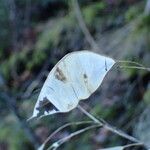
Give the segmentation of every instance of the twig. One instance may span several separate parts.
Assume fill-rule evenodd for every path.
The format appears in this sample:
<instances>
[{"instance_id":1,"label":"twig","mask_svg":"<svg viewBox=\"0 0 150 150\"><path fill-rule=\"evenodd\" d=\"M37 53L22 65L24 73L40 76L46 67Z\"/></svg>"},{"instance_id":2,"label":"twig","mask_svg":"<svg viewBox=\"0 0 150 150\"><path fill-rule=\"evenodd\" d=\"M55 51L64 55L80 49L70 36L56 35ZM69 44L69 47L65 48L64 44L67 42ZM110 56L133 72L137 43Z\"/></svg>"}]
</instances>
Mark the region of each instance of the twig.
<instances>
[{"instance_id":1,"label":"twig","mask_svg":"<svg viewBox=\"0 0 150 150\"><path fill-rule=\"evenodd\" d=\"M116 148L117 150L117 147L118 147L123 150L130 147L135 146L142 146L144 144L140 143L132 143L134 144L130 144L122 146L112 147L114 148L112 149ZM105 148L103 149L96 149L99 150L106 150L110 148Z\"/></svg>"},{"instance_id":2,"label":"twig","mask_svg":"<svg viewBox=\"0 0 150 150\"><path fill-rule=\"evenodd\" d=\"M146 70L146 71L150 72L150 68L143 67L131 66L118 66L121 68L134 69Z\"/></svg>"},{"instance_id":3,"label":"twig","mask_svg":"<svg viewBox=\"0 0 150 150\"><path fill-rule=\"evenodd\" d=\"M149 67L145 67L145 66L137 62L128 60L116 60L116 64L118 65L119 63L123 63L127 64L125 63L132 64L134 65L128 65L130 66L124 65L121 66L120 64L119 67L122 68L135 69L145 70L149 72L150 72L150 68Z\"/></svg>"},{"instance_id":4,"label":"twig","mask_svg":"<svg viewBox=\"0 0 150 150\"><path fill-rule=\"evenodd\" d=\"M103 125L99 120L89 113L82 107L79 105L76 107L85 114L87 115L85 116L87 116L96 123Z\"/></svg>"},{"instance_id":5,"label":"twig","mask_svg":"<svg viewBox=\"0 0 150 150\"><path fill-rule=\"evenodd\" d=\"M52 150L50 149L55 150L67 141L73 137L86 131L97 127L100 127L102 125L92 125L90 126L89 126L85 128L72 133L69 135L63 138L52 144L52 146L48 148L48 150Z\"/></svg>"},{"instance_id":6,"label":"twig","mask_svg":"<svg viewBox=\"0 0 150 150\"><path fill-rule=\"evenodd\" d=\"M77 0L72 0L73 6L76 16L77 19L80 27L85 36L86 39L91 46L93 48L91 49L100 50L99 46L98 45L95 41L91 34L90 33L83 19L81 11Z\"/></svg>"},{"instance_id":7,"label":"twig","mask_svg":"<svg viewBox=\"0 0 150 150\"><path fill-rule=\"evenodd\" d=\"M127 134L121 130L116 128L117 127L114 127L109 124L105 121L101 119L102 120L99 120L89 113L83 108L82 108L79 104L78 109L84 113L84 114L90 118L96 123L98 123L108 130L120 136L133 142L139 143L143 143L141 142L137 139Z\"/></svg>"},{"instance_id":8,"label":"twig","mask_svg":"<svg viewBox=\"0 0 150 150\"><path fill-rule=\"evenodd\" d=\"M124 148L126 148L134 146L142 146L144 144L142 143L132 143L134 144L129 144L124 146Z\"/></svg>"},{"instance_id":9,"label":"twig","mask_svg":"<svg viewBox=\"0 0 150 150\"><path fill-rule=\"evenodd\" d=\"M77 125L88 124L95 123L92 121L82 121L78 122L75 122L67 123L55 130L46 140L39 148L39 150L44 150L45 149L47 144L48 144L52 137L65 128L72 125Z\"/></svg>"},{"instance_id":10,"label":"twig","mask_svg":"<svg viewBox=\"0 0 150 150\"><path fill-rule=\"evenodd\" d=\"M129 63L142 67L143 67L145 66L135 61L125 60L116 60L116 63L128 63L131 64Z\"/></svg>"}]
</instances>

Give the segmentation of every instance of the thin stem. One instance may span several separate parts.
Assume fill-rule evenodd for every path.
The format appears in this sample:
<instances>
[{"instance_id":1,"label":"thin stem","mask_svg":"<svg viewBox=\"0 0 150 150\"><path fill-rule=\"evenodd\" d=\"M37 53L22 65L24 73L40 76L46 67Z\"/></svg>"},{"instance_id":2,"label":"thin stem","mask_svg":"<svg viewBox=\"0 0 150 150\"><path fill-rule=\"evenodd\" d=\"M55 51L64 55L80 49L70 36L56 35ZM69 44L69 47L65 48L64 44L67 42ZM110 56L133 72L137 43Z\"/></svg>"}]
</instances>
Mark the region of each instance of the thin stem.
<instances>
[{"instance_id":1,"label":"thin stem","mask_svg":"<svg viewBox=\"0 0 150 150\"><path fill-rule=\"evenodd\" d=\"M117 147L120 147L120 149L122 149L123 150L127 148L132 147L132 146L143 146L143 143L132 143L132 144L124 145L124 146L117 146L117 147L114 147L112 149L115 149L116 148L117 149ZM103 150L106 150L110 148L104 148ZM102 149L97 149L97 150L102 150ZM110 149L111 149L111 148Z\"/></svg>"},{"instance_id":2,"label":"thin stem","mask_svg":"<svg viewBox=\"0 0 150 150\"><path fill-rule=\"evenodd\" d=\"M52 144L52 146L48 148L48 150L52 150L50 149L55 150L67 141L73 137L86 131L97 127L100 127L102 125L92 125L90 126L89 126L85 128L84 128L72 133L65 137Z\"/></svg>"},{"instance_id":3,"label":"thin stem","mask_svg":"<svg viewBox=\"0 0 150 150\"><path fill-rule=\"evenodd\" d=\"M99 120L89 113L82 107L79 105L76 107L85 114L87 115L85 116L87 116L91 119L96 123L103 125Z\"/></svg>"},{"instance_id":4,"label":"thin stem","mask_svg":"<svg viewBox=\"0 0 150 150\"><path fill-rule=\"evenodd\" d=\"M129 144L124 146L124 148L126 148L134 146L142 146L144 144L142 143L132 143L134 144Z\"/></svg>"},{"instance_id":5,"label":"thin stem","mask_svg":"<svg viewBox=\"0 0 150 150\"><path fill-rule=\"evenodd\" d=\"M72 125L77 125L90 124L94 122L92 121L78 121L80 122L75 122L67 123L57 129L51 134L50 135L45 141L39 148L39 150L43 150L47 147L46 146L50 141L52 137L65 128Z\"/></svg>"},{"instance_id":6,"label":"thin stem","mask_svg":"<svg viewBox=\"0 0 150 150\"><path fill-rule=\"evenodd\" d=\"M129 140L133 142L135 142L139 143L140 141L134 137L131 136L127 134L123 131L119 129L118 129L115 127L114 127L111 125L107 123L103 125L103 127L112 132L120 136Z\"/></svg>"},{"instance_id":7,"label":"thin stem","mask_svg":"<svg viewBox=\"0 0 150 150\"><path fill-rule=\"evenodd\" d=\"M138 69L145 70L149 72L150 72L150 68L143 67L133 66L118 66L121 68L134 69Z\"/></svg>"},{"instance_id":8,"label":"thin stem","mask_svg":"<svg viewBox=\"0 0 150 150\"><path fill-rule=\"evenodd\" d=\"M117 129L117 128L112 126L105 121L103 120L99 120L89 113L82 107L81 107L79 104L77 108L81 111L87 116L91 119L96 123L100 124L101 125L108 130L120 136L129 140L133 142L141 143L139 140L127 134L121 130Z\"/></svg>"},{"instance_id":9,"label":"thin stem","mask_svg":"<svg viewBox=\"0 0 150 150\"><path fill-rule=\"evenodd\" d=\"M144 67L143 65L135 61L125 60L116 60L116 63L129 63L134 64L139 66Z\"/></svg>"},{"instance_id":10,"label":"thin stem","mask_svg":"<svg viewBox=\"0 0 150 150\"><path fill-rule=\"evenodd\" d=\"M121 67L121 65L118 67L123 68L129 68L132 69L130 68L135 69L139 69L143 70L150 71L150 68L146 67L143 65L137 62L128 60L127 61L125 60L116 60L116 64L119 63L123 63L127 64L125 63L134 64L132 66L122 65ZM135 65L136 65L136 66L135 67Z\"/></svg>"}]
</instances>

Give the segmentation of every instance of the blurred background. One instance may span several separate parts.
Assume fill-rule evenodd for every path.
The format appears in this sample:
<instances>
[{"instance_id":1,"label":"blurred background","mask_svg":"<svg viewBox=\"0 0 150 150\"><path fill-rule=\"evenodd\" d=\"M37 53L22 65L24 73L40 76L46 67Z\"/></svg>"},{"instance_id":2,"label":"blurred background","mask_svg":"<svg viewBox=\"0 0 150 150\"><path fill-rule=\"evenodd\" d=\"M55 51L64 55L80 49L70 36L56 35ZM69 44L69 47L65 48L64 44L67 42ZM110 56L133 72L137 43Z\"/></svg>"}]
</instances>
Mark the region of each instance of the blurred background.
<instances>
[{"instance_id":1,"label":"blurred background","mask_svg":"<svg viewBox=\"0 0 150 150\"><path fill-rule=\"evenodd\" d=\"M0 150L32 150L37 149L53 131L64 124L69 122L76 121L89 120L84 114L75 109L68 113L49 116L42 119L29 122L25 122L31 115L39 93L42 86L49 72L52 68L63 56L69 52L87 49L94 51L100 54L104 54L118 60L128 60L135 61L149 68L150 64L150 0L78 0L8 0L0 0ZM111 124L138 138L146 144L150 146L150 107L150 73L147 71L134 69L120 68L115 66L106 77L101 86L89 99L80 103L86 110L98 118L103 118ZM75 137L60 147L61 150L91 150L120 145L128 144L131 142L110 132L103 128L96 128L83 133ZM50 144L71 133L84 127L74 125L61 131L51 139Z\"/></svg>"}]
</instances>

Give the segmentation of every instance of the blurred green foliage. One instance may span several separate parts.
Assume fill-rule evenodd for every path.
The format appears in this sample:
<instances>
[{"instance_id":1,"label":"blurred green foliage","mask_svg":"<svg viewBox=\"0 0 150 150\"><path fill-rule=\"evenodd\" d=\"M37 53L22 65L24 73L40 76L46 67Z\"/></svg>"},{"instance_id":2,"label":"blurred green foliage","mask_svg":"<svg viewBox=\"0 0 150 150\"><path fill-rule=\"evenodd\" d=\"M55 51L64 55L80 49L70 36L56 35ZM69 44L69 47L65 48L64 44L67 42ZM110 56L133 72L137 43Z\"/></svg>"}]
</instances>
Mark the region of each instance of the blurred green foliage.
<instances>
[{"instance_id":1,"label":"blurred green foliage","mask_svg":"<svg viewBox=\"0 0 150 150\"><path fill-rule=\"evenodd\" d=\"M145 93L143 98L145 102L149 105L150 103L150 89L148 89Z\"/></svg>"},{"instance_id":2,"label":"blurred green foliage","mask_svg":"<svg viewBox=\"0 0 150 150\"><path fill-rule=\"evenodd\" d=\"M84 36L76 20L75 14L70 6L71 1L63 0L38 0L36 1L32 0L24 1L17 0L16 2L22 22L28 5L30 6L30 20L28 25L20 23L18 24L23 29L32 27L32 32L35 32L35 36L33 42L26 43L23 37L24 33L21 34L20 41L22 40L23 46L18 50L12 49L11 43L12 41L11 29L9 17L9 12L3 0L0 3L0 56L0 73L2 73L9 87L16 95L26 89L30 82L34 80L46 61L50 58L49 68L51 69L51 65L55 64L64 54L73 50L79 50L83 48L89 48ZM122 59L129 60L133 60L146 65L150 64L149 60L150 26L150 16L145 16L141 15L144 9L144 3L136 1L134 5L128 4L129 2L123 0L114 2L112 1L108 2L103 0L95 0L94 2L90 1L80 1L82 11L84 20L90 31L95 31L93 35L100 35L99 31L102 31L107 34L112 33L110 32L119 29L124 25L131 22L137 21L133 27L133 30L128 34L121 44L121 48L123 55ZM11 150L29 149L33 149L31 144L20 127L19 124L9 111L7 113L7 107L3 113L8 116L1 116L0 131L0 141L6 141L6 142ZM134 112L135 103L133 102L130 106L126 106L122 101L118 105L118 102L106 107L100 103L92 107L90 112L94 115L100 117L117 124L116 120L119 118L121 121L122 116L126 116L125 120L127 123ZM72 112L65 115L47 117L39 122L33 123L32 126L35 130L41 126L48 127L51 132L66 122L75 121L78 119L88 119L74 112ZM94 141L93 139L96 134L97 136L97 130L93 130L84 133L63 146L62 149L69 150L78 149L89 150L94 149L97 143L93 145ZM35 96L21 101L19 96L17 104L22 115L27 119L30 113L36 100ZM129 80L128 85L136 77L144 78L147 72L133 69L128 69L123 72ZM150 94L149 90L145 90L143 96L143 101L148 104L149 102ZM107 142L108 145L115 145L115 143L122 143L123 140L110 138L113 140ZM79 129L78 127L71 127L73 128L66 129L67 133ZM122 18L121 26L113 27L120 18ZM112 36L111 40L108 38L111 42L119 38ZM15 78L13 74L15 70L19 78ZM64 6L60 9L58 8L56 4L60 4ZM126 108L125 114L119 109ZM26 77L24 72L29 72L29 75ZM55 49L58 53L58 55L54 55ZM31 35L28 37L31 42ZM111 49L113 54L113 51L116 47ZM124 2L126 6L124 9ZM18 86L16 89L16 82Z\"/></svg>"},{"instance_id":3,"label":"blurred green foliage","mask_svg":"<svg viewBox=\"0 0 150 150\"><path fill-rule=\"evenodd\" d=\"M125 17L127 21L127 22L131 21L136 18L136 17L141 15L143 13L143 9L140 5L139 7L139 3L138 5L134 5L133 7L129 8L130 9L126 12Z\"/></svg>"},{"instance_id":4,"label":"blurred green foliage","mask_svg":"<svg viewBox=\"0 0 150 150\"><path fill-rule=\"evenodd\" d=\"M102 10L103 11L107 6L107 5L105 1L100 1L102 2L96 2L92 4L91 5L84 8L83 8L82 12L83 10L83 16L87 25L89 26L93 25L94 27L94 21L96 18L97 17L103 16Z\"/></svg>"},{"instance_id":5,"label":"blurred green foliage","mask_svg":"<svg viewBox=\"0 0 150 150\"><path fill-rule=\"evenodd\" d=\"M10 115L4 119L2 123L1 121L0 127L2 130L0 132L0 141L4 141L8 144L8 148L14 150L19 150L21 149L26 150L28 148L33 148L31 144L29 142L28 145L24 142L28 141L28 139L24 134L23 130L19 127L18 128L17 123L13 115Z\"/></svg>"}]
</instances>

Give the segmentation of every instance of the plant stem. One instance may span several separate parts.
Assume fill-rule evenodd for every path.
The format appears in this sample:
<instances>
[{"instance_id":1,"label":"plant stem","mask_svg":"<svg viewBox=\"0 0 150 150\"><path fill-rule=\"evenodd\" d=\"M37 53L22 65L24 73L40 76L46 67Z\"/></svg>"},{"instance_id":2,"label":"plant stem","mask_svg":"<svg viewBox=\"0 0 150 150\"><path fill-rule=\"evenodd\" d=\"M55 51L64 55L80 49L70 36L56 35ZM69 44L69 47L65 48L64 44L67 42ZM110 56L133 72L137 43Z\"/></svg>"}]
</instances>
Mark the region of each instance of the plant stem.
<instances>
[{"instance_id":1,"label":"plant stem","mask_svg":"<svg viewBox=\"0 0 150 150\"><path fill-rule=\"evenodd\" d=\"M81 111L87 116L94 121L94 122L99 124L100 125L101 125L108 130L120 136L129 140L133 142L140 143L141 143L139 140L127 134L121 130L116 128L117 127L114 127L109 124L105 121L101 119L102 120L99 120L92 115L83 108L82 106L78 105L77 108Z\"/></svg>"},{"instance_id":2,"label":"plant stem","mask_svg":"<svg viewBox=\"0 0 150 150\"><path fill-rule=\"evenodd\" d=\"M145 67L143 65L135 61L125 60L116 60L116 63L127 63L136 65L141 67Z\"/></svg>"},{"instance_id":3,"label":"plant stem","mask_svg":"<svg viewBox=\"0 0 150 150\"><path fill-rule=\"evenodd\" d=\"M91 119L96 123L101 124L99 125L103 125L99 120L89 113L82 107L79 105L76 107L85 114L87 115L85 116L87 116Z\"/></svg>"},{"instance_id":4,"label":"plant stem","mask_svg":"<svg viewBox=\"0 0 150 150\"><path fill-rule=\"evenodd\" d=\"M133 69L139 69L143 70L150 71L150 68L146 67L143 65L137 62L128 60L127 61L125 60L116 60L116 63L119 64L119 63L124 64L134 64L132 65L127 66L129 65L119 65L120 68L124 68Z\"/></svg>"},{"instance_id":5,"label":"plant stem","mask_svg":"<svg viewBox=\"0 0 150 150\"><path fill-rule=\"evenodd\" d=\"M63 125L54 131L44 142L39 148L38 150L42 150L46 149L46 147L49 143L52 137L65 128L70 126L73 125L80 125L87 124L91 124L94 122L92 121L78 121L80 122L75 122L67 123Z\"/></svg>"},{"instance_id":6,"label":"plant stem","mask_svg":"<svg viewBox=\"0 0 150 150\"><path fill-rule=\"evenodd\" d=\"M133 66L118 66L121 68L134 69L138 69L145 70L149 72L150 72L150 68L143 67Z\"/></svg>"},{"instance_id":7,"label":"plant stem","mask_svg":"<svg viewBox=\"0 0 150 150\"><path fill-rule=\"evenodd\" d=\"M97 127L98 127L102 126L98 124L99 125L92 125L87 127L74 132L63 138L52 144L52 146L47 149L49 150L55 150L67 141L77 135L89 130ZM40 148L39 150L41 150Z\"/></svg>"}]
</instances>

